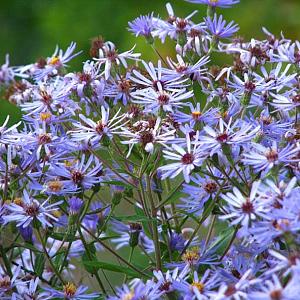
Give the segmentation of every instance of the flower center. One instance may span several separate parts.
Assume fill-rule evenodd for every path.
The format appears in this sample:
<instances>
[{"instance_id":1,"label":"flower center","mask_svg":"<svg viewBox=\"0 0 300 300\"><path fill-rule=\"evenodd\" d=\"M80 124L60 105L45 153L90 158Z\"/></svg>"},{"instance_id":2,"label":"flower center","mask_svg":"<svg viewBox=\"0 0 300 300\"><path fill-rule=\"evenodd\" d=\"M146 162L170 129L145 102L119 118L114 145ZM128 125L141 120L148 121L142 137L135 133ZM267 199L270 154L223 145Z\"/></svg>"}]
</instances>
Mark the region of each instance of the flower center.
<instances>
[{"instance_id":1,"label":"flower center","mask_svg":"<svg viewBox=\"0 0 300 300\"><path fill-rule=\"evenodd\" d=\"M48 189L53 192L59 192L61 191L63 186L62 182L58 181L60 180L55 180L53 181L49 181L47 184Z\"/></svg>"},{"instance_id":2,"label":"flower center","mask_svg":"<svg viewBox=\"0 0 300 300\"><path fill-rule=\"evenodd\" d=\"M52 114L48 112L42 112L41 114L40 112L40 117L41 121L46 121L51 119Z\"/></svg>"},{"instance_id":3,"label":"flower center","mask_svg":"<svg viewBox=\"0 0 300 300\"><path fill-rule=\"evenodd\" d=\"M159 101L160 105L164 105L169 103L169 98L170 98L168 94L165 93L161 93L158 97L158 103Z\"/></svg>"},{"instance_id":4,"label":"flower center","mask_svg":"<svg viewBox=\"0 0 300 300\"><path fill-rule=\"evenodd\" d=\"M196 111L192 112L192 115L193 119L198 120L199 118L200 116L201 118L202 113L199 111Z\"/></svg>"},{"instance_id":5,"label":"flower center","mask_svg":"<svg viewBox=\"0 0 300 300\"><path fill-rule=\"evenodd\" d=\"M71 176L74 183L77 184L81 183L84 178L84 175L79 171L78 170L74 170L73 172L72 170Z\"/></svg>"},{"instance_id":6,"label":"flower center","mask_svg":"<svg viewBox=\"0 0 300 300\"><path fill-rule=\"evenodd\" d=\"M279 288L278 290L273 290L270 294L270 298L273 300L278 300L282 299L282 292Z\"/></svg>"},{"instance_id":7,"label":"flower center","mask_svg":"<svg viewBox=\"0 0 300 300\"><path fill-rule=\"evenodd\" d=\"M201 294L204 290L204 286L205 286L203 283L199 282L194 282L190 285L193 287L196 287Z\"/></svg>"},{"instance_id":8,"label":"flower center","mask_svg":"<svg viewBox=\"0 0 300 300\"><path fill-rule=\"evenodd\" d=\"M152 133L148 131L145 131L141 133L140 136L140 141L142 144L144 146L149 143L150 143L154 141L154 138Z\"/></svg>"},{"instance_id":9,"label":"flower center","mask_svg":"<svg viewBox=\"0 0 300 300\"><path fill-rule=\"evenodd\" d=\"M58 56L53 56L55 57L52 57L49 63L51 65L56 65L60 63L60 60Z\"/></svg>"},{"instance_id":10,"label":"flower center","mask_svg":"<svg viewBox=\"0 0 300 300\"><path fill-rule=\"evenodd\" d=\"M11 283L10 278L7 276L3 276L5 277L0 278L0 288L3 289L10 289Z\"/></svg>"},{"instance_id":11,"label":"flower center","mask_svg":"<svg viewBox=\"0 0 300 300\"><path fill-rule=\"evenodd\" d=\"M68 282L66 285L64 285L63 289L65 296L71 297L69 296L74 296L77 290L76 286L72 283Z\"/></svg>"},{"instance_id":12,"label":"flower center","mask_svg":"<svg viewBox=\"0 0 300 300\"><path fill-rule=\"evenodd\" d=\"M248 198L245 203L242 204L242 211L247 214L250 214L254 212L254 207L250 200Z\"/></svg>"},{"instance_id":13,"label":"flower center","mask_svg":"<svg viewBox=\"0 0 300 300\"><path fill-rule=\"evenodd\" d=\"M182 256L182 260L191 265L198 261L200 257L199 253L199 249L197 248L192 248L191 250L187 250Z\"/></svg>"},{"instance_id":14,"label":"flower center","mask_svg":"<svg viewBox=\"0 0 300 300\"><path fill-rule=\"evenodd\" d=\"M216 138L216 140L222 143L226 142L227 141L229 136L228 135L227 133L221 133L223 134L219 134Z\"/></svg>"},{"instance_id":15,"label":"flower center","mask_svg":"<svg viewBox=\"0 0 300 300\"><path fill-rule=\"evenodd\" d=\"M159 290L163 291L167 291L165 292L169 291L171 284L171 282L169 281L165 281L164 284L163 282L159 288Z\"/></svg>"},{"instance_id":16,"label":"flower center","mask_svg":"<svg viewBox=\"0 0 300 300\"><path fill-rule=\"evenodd\" d=\"M50 135L46 134L40 134L38 138L38 139L39 144L47 144L51 142L51 138Z\"/></svg>"},{"instance_id":17,"label":"flower center","mask_svg":"<svg viewBox=\"0 0 300 300\"><path fill-rule=\"evenodd\" d=\"M206 192L210 194L214 193L217 189L217 184L214 182L213 181L205 183L204 187L203 187Z\"/></svg>"},{"instance_id":18,"label":"flower center","mask_svg":"<svg viewBox=\"0 0 300 300\"><path fill-rule=\"evenodd\" d=\"M187 153L183 155L181 159L181 162L185 165L192 164L194 160L194 158L193 154Z\"/></svg>"},{"instance_id":19,"label":"flower center","mask_svg":"<svg viewBox=\"0 0 300 300\"><path fill-rule=\"evenodd\" d=\"M130 291L130 292L124 295L121 299L122 300L132 300L134 297L135 296L133 291Z\"/></svg>"},{"instance_id":20,"label":"flower center","mask_svg":"<svg viewBox=\"0 0 300 300\"><path fill-rule=\"evenodd\" d=\"M26 214L32 217L34 217L38 215L39 213L39 206L35 203L33 203L29 205L26 205L25 210Z\"/></svg>"},{"instance_id":21,"label":"flower center","mask_svg":"<svg viewBox=\"0 0 300 300\"><path fill-rule=\"evenodd\" d=\"M266 157L269 162L276 162L274 161L278 160L278 152L275 150L272 149L266 153Z\"/></svg>"},{"instance_id":22,"label":"flower center","mask_svg":"<svg viewBox=\"0 0 300 300\"><path fill-rule=\"evenodd\" d=\"M104 128L107 126L100 121L98 121L95 129L97 133L101 135L102 133L103 135Z\"/></svg>"}]
</instances>

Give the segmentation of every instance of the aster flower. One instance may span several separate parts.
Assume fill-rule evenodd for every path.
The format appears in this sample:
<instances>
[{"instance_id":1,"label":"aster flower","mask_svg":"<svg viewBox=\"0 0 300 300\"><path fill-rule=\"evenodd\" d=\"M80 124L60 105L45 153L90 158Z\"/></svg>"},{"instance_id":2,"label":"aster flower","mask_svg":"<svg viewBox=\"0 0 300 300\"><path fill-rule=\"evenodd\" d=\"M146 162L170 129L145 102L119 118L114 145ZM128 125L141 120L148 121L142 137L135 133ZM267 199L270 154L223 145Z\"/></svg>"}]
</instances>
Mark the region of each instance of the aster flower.
<instances>
[{"instance_id":1,"label":"aster flower","mask_svg":"<svg viewBox=\"0 0 300 300\"><path fill-rule=\"evenodd\" d=\"M226 145L238 146L246 143L250 141L256 134L260 130L260 126L255 127L251 123L241 122L238 120L232 124L232 118L230 118L228 124L222 119L220 117L219 124L219 128L214 129L207 125L203 129L207 135L200 137L200 143L206 148L210 150L210 154L212 155L222 149L223 146Z\"/></svg>"},{"instance_id":2,"label":"aster flower","mask_svg":"<svg viewBox=\"0 0 300 300\"><path fill-rule=\"evenodd\" d=\"M84 141L89 142L92 146L96 146L101 141L103 137L107 137L111 139L114 133L115 133L124 126L124 120L127 115L121 114L120 116L121 107L117 112L111 119L109 116L110 111L108 107L107 111L102 105L101 108L101 120L96 122L89 118L88 118L82 114L78 115L82 123L74 123L75 128L77 129L69 131L69 134L71 134L71 139L76 142L80 141Z\"/></svg>"},{"instance_id":3,"label":"aster flower","mask_svg":"<svg viewBox=\"0 0 300 300\"><path fill-rule=\"evenodd\" d=\"M63 290L62 291L54 289L55 288L44 288L47 292L51 293L51 296L58 299L75 300L91 299L95 299L99 297L99 293L91 293L89 294L85 292L88 290L88 287L81 285L77 287L76 285L70 282L69 282L63 286Z\"/></svg>"},{"instance_id":4,"label":"aster flower","mask_svg":"<svg viewBox=\"0 0 300 300\"><path fill-rule=\"evenodd\" d=\"M22 122L18 122L18 123L11 126L12 127L7 127L9 120L10 116L7 116L4 122L0 128L0 145L3 144L10 144L13 140L14 142L15 138L14 136L17 132L17 127L19 127L21 123Z\"/></svg>"},{"instance_id":5,"label":"aster flower","mask_svg":"<svg viewBox=\"0 0 300 300\"><path fill-rule=\"evenodd\" d=\"M157 113L161 108L163 111L172 112L175 107L177 108L186 105L184 100L190 99L193 95L193 91L187 91L183 89L177 92L171 92L171 93L164 91L160 83L158 83L158 91L152 90L153 89L147 90L140 90L132 93L132 102L145 106L144 112L152 112Z\"/></svg>"},{"instance_id":6,"label":"aster flower","mask_svg":"<svg viewBox=\"0 0 300 300\"><path fill-rule=\"evenodd\" d=\"M159 60L156 68L151 61L147 64L144 60L142 62L147 74L144 74L140 71L134 69L131 76L129 76L129 79L140 87L142 87L142 91L147 92L149 88L155 90L153 91L157 91L160 89L164 91L171 92L178 92L185 88L187 79L181 78L181 74L179 74L171 70L162 68L161 60ZM171 73L175 76L167 76Z\"/></svg>"},{"instance_id":7,"label":"aster flower","mask_svg":"<svg viewBox=\"0 0 300 300\"><path fill-rule=\"evenodd\" d=\"M21 269L21 265L20 265L15 269L14 274L11 279L8 275L2 276L0 273L0 295L1 299L6 300L12 299L13 300L18 299L18 293L14 291L17 290L21 288L26 286L26 282L25 282L18 278L20 274Z\"/></svg>"},{"instance_id":8,"label":"aster flower","mask_svg":"<svg viewBox=\"0 0 300 300\"><path fill-rule=\"evenodd\" d=\"M58 206L64 201L59 201L55 203L48 205L49 199L46 199L42 204L37 200L28 194L28 193L25 189L23 192L23 198L18 201L18 202L4 205L6 209L9 213L2 217L5 224L16 221L18 227L21 226L24 228L30 225L34 220L38 220L44 228L48 226L51 227L54 225L50 222L56 222L57 218L51 213L58 210Z\"/></svg>"},{"instance_id":9,"label":"aster flower","mask_svg":"<svg viewBox=\"0 0 300 300\"><path fill-rule=\"evenodd\" d=\"M89 189L96 185L100 183L102 179L99 175L102 170L102 165L96 157L90 155L86 162L86 156L82 154L81 160L76 160L72 162L60 163L51 166L49 176L52 180L56 180L59 175L59 181L65 186L70 186L74 188L78 188Z\"/></svg>"},{"instance_id":10,"label":"aster flower","mask_svg":"<svg viewBox=\"0 0 300 300\"><path fill-rule=\"evenodd\" d=\"M38 277L34 279L32 279L30 280L28 285L20 294L22 295L22 299L27 300L47 300L52 298L52 296L47 292L42 292L38 291L39 287L39 279Z\"/></svg>"},{"instance_id":11,"label":"aster flower","mask_svg":"<svg viewBox=\"0 0 300 300\"><path fill-rule=\"evenodd\" d=\"M122 65L126 68L127 68L127 64L126 59L138 60L138 59L140 55L139 53L133 53L134 47L130 50L119 54L116 49L114 44L111 42L106 42L103 48L99 49L99 58L94 58L95 60L99 62L100 65L105 65L104 70L104 75L106 80L110 78L111 74L111 70L113 65L118 65L116 66Z\"/></svg>"},{"instance_id":12,"label":"aster flower","mask_svg":"<svg viewBox=\"0 0 300 300\"><path fill-rule=\"evenodd\" d=\"M199 278L198 273L194 270L192 281L191 283L186 280L179 281L175 281L173 285L174 285L175 290L177 290L180 294L188 299L194 299L201 300L208 299L207 295L207 291L208 292L214 288L217 284L216 276L210 276L210 270L206 270L201 279Z\"/></svg>"},{"instance_id":13,"label":"aster flower","mask_svg":"<svg viewBox=\"0 0 300 300\"><path fill-rule=\"evenodd\" d=\"M281 164L285 165L293 162L297 162L300 160L294 157L294 155L299 152L299 146L290 144L280 149L277 143L273 142L271 147L265 147L262 145L255 143L251 143L251 150L246 152L243 154L244 158L242 160L245 165L251 165L257 172L262 171L267 172L275 166Z\"/></svg>"},{"instance_id":14,"label":"aster flower","mask_svg":"<svg viewBox=\"0 0 300 300\"><path fill-rule=\"evenodd\" d=\"M149 38L151 37L151 33L154 28L154 26L153 13L150 15L141 16L135 19L131 22L128 22L129 27L129 31L130 31L135 34L136 38L138 36L143 36L147 38Z\"/></svg>"},{"instance_id":15,"label":"aster flower","mask_svg":"<svg viewBox=\"0 0 300 300\"><path fill-rule=\"evenodd\" d=\"M185 1L197 4L204 4L213 7L230 8L231 6L236 4L240 2L240 0L185 0Z\"/></svg>"},{"instance_id":16,"label":"aster flower","mask_svg":"<svg viewBox=\"0 0 300 300\"><path fill-rule=\"evenodd\" d=\"M132 130L125 128L121 134L123 136L131 139L127 141L122 141L122 144L129 144L129 151L127 156L129 156L134 145L139 144L144 148L146 152L153 153L155 144L166 145L166 143L174 138L175 130L165 130L162 126L161 122L161 118L157 118L154 127L150 126L149 122L139 122L133 125L133 128L142 128L138 131Z\"/></svg>"},{"instance_id":17,"label":"aster flower","mask_svg":"<svg viewBox=\"0 0 300 300\"><path fill-rule=\"evenodd\" d=\"M260 196L259 198L258 190L260 185L260 181L253 183L249 197L245 197L235 186L233 189L233 193L222 194L222 198L228 203L228 207L225 208L228 213L226 215L219 217L222 219L231 219L231 225L235 225L240 224L246 227L251 226L251 222L253 222L259 216L264 217L267 212L265 203Z\"/></svg>"},{"instance_id":18,"label":"aster flower","mask_svg":"<svg viewBox=\"0 0 300 300\"><path fill-rule=\"evenodd\" d=\"M221 14L218 18L216 14L215 14L213 20L209 17L205 18L205 21L208 29L211 34L215 37L219 39L222 38L229 38L239 30L239 28L237 24L236 24L232 21L227 24L225 20L223 20L223 16Z\"/></svg>"},{"instance_id":19,"label":"aster flower","mask_svg":"<svg viewBox=\"0 0 300 300\"><path fill-rule=\"evenodd\" d=\"M193 147L190 139L190 135L186 133L186 150L183 148L175 144L172 144L172 149L175 153L168 150L163 151L165 158L171 160L179 161L159 167L158 171L162 172L162 179L169 178L167 177L174 178L182 172L185 180L187 183L190 182L190 174L194 168L200 166L204 159L206 154L198 145L194 143ZM197 132L198 137L200 132ZM198 141L198 138L194 139Z\"/></svg>"},{"instance_id":20,"label":"aster flower","mask_svg":"<svg viewBox=\"0 0 300 300\"><path fill-rule=\"evenodd\" d=\"M57 46L52 56L46 59L46 63L41 69L40 66L30 66L26 68L32 73L33 73L34 78L36 81L40 81L48 77L49 76L56 76L61 68L66 67L67 67L67 63L75 57L78 56L81 52L74 53L76 47L76 43L72 42L65 52Z\"/></svg>"},{"instance_id":21,"label":"aster flower","mask_svg":"<svg viewBox=\"0 0 300 300\"><path fill-rule=\"evenodd\" d=\"M278 276L274 275L272 275L272 279L264 281L260 286L259 284L259 290L257 291L250 292L248 296L249 300L261 300L284 299L294 299L296 300L299 296L300 292L300 288L298 283L296 282L299 280L299 276L295 275L292 278L286 285L282 283L281 282Z\"/></svg>"},{"instance_id":22,"label":"aster flower","mask_svg":"<svg viewBox=\"0 0 300 300\"><path fill-rule=\"evenodd\" d=\"M180 123L184 123L189 122L189 125L193 128L198 125L199 125L200 121L206 124L213 124L217 121L216 114L218 110L218 109L211 108L206 111L202 112L200 108L200 103L197 103L194 107L190 102L188 105L190 111L189 113L178 111L173 114L173 116L174 120Z\"/></svg>"},{"instance_id":23,"label":"aster flower","mask_svg":"<svg viewBox=\"0 0 300 300\"><path fill-rule=\"evenodd\" d=\"M285 111L289 111L298 108L300 105L300 94L298 94L295 92L291 93L289 92L283 95L270 93L273 98L271 102L271 105L275 107L277 111L281 111L281 110Z\"/></svg>"}]
</instances>

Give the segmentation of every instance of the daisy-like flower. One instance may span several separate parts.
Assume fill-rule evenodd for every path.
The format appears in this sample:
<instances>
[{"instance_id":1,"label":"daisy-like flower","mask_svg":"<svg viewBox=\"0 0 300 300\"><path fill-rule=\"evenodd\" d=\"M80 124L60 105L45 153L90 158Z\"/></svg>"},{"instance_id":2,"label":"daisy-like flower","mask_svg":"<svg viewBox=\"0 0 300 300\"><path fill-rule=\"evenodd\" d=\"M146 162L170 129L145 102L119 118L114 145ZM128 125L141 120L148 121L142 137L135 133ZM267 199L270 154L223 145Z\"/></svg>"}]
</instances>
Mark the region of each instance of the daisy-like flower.
<instances>
[{"instance_id":1,"label":"daisy-like flower","mask_svg":"<svg viewBox=\"0 0 300 300\"><path fill-rule=\"evenodd\" d=\"M14 203L6 204L5 208L7 212L2 218L5 224L12 222L16 222L18 227L22 227L24 228L30 225L34 220L38 220L42 225L45 229L47 226L52 227L52 221L56 222L57 218L53 214L53 212L58 210L58 206L64 201L59 201L55 203L48 205L49 199L48 199L41 203L37 200L28 194L28 192L24 189L22 199L18 198Z\"/></svg>"},{"instance_id":2,"label":"daisy-like flower","mask_svg":"<svg viewBox=\"0 0 300 300\"><path fill-rule=\"evenodd\" d=\"M189 113L178 111L173 114L173 116L174 120L180 123L184 123L189 122L189 123L192 128L194 127L201 122L203 122L207 124L213 124L217 121L216 118L216 114L218 110L219 109L210 109L206 111L202 112L200 108L200 103L197 103L194 107L190 102L188 105L190 111Z\"/></svg>"},{"instance_id":3,"label":"daisy-like flower","mask_svg":"<svg viewBox=\"0 0 300 300\"><path fill-rule=\"evenodd\" d=\"M297 108L300 107L300 94L294 93L296 92L290 93L290 92L283 95L270 93L273 98L271 102L271 105L275 107L278 111L289 111Z\"/></svg>"},{"instance_id":4,"label":"daisy-like flower","mask_svg":"<svg viewBox=\"0 0 300 300\"><path fill-rule=\"evenodd\" d=\"M187 265L184 269L179 272L179 270L180 269L176 268L171 273L169 269L165 274L160 271L161 270L156 271L156 270L152 272L154 276L157 280L157 284L158 288L166 294L171 293L173 290L174 292L173 283L176 281L180 282L186 278L191 268Z\"/></svg>"},{"instance_id":5,"label":"daisy-like flower","mask_svg":"<svg viewBox=\"0 0 300 300\"><path fill-rule=\"evenodd\" d=\"M57 46L54 52L51 57L47 58L46 63L41 69L41 65L36 65L27 67L31 73L33 73L34 78L36 81L40 81L48 77L49 76L53 76L57 75L60 69L64 67L67 67L67 63L75 57L79 55L81 52L74 53L76 47L76 43L72 42L65 52Z\"/></svg>"},{"instance_id":6,"label":"daisy-like flower","mask_svg":"<svg viewBox=\"0 0 300 300\"><path fill-rule=\"evenodd\" d=\"M242 160L245 165L249 165L253 167L257 172L262 171L267 172L275 166L281 164L285 165L294 162L299 162L300 159L294 157L300 150L300 146L298 145L289 144L283 148L279 149L277 142L274 141L271 147L266 147L262 145L256 143L252 143L251 146L252 146L250 151L244 152L243 156L245 157Z\"/></svg>"},{"instance_id":7,"label":"daisy-like flower","mask_svg":"<svg viewBox=\"0 0 300 300\"><path fill-rule=\"evenodd\" d=\"M216 7L229 8L234 5L240 2L240 0L184 0L191 3L200 4L209 5L207 6Z\"/></svg>"},{"instance_id":8,"label":"daisy-like flower","mask_svg":"<svg viewBox=\"0 0 300 300\"><path fill-rule=\"evenodd\" d=\"M182 172L185 180L187 183L190 182L190 174L194 169L196 167L200 166L205 158L206 154L195 142L193 146L192 145L189 134L186 134L186 144L187 150L175 144L172 144L172 149L174 152L169 151L171 150L164 150L163 152L166 159L178 161L164 166L159 167L158 171L162 172L162 179L170 178L174 178ZM198 141L199 132L197 132L195 140Z\"/></svg>"},{"instance_id":9,"label":"daisy-like flower","mask_svg":"<svg viewBox=\"0 0 300 300\"><path fill-rule=\"evenodd\" d=\"M15 291L16 290L20 289L26 286L26 282L25 282L20 279L18 279L19 274L20 276L21 266L19 266L14 270L13 274L14 274L12 278L11 279L8 275L2 276L0 273L0 298L4 300L14 299L20 299Z\"/></svg>"},{"instance_id":10,"label":"daisy-like flower","mask_svg":"<svg viewBox=\"0 0 300 300\"><path fill-rule=\"evenodd\" d=\"M273 274L272 276L272 280L263 281L263 284L259 285L259 290L255 291L249 293L248 298L250 300L264 300L283 299L287 299L294 300L298 299L300 294L299 275L295 275L289 280L288 284L282 284L278 276Z\"/></svg>"},{"instance_id":11,"label":"daisy-like flower","mask_svg":"<svg viewBox=\"0 0 300 300\"><path fill-rule=\"evenodd\" d=\"M266 212L267 212L266 208L266 204L264 203L263 198L259 196L258 190L260 185L260 181L258 181L253 183L249 197L245 197L236 187L233 187L233 193L222 194L222 198L229 204L226 208L227 214L219 218L222 219L231 219L231 225L235 225L240 224L246 227L249 227L251 222L252 221L256 220L257 216L264 217Z\"/></svg>"},{"instance_id":12,"label":"daisy-like flower","mask_svg":"<svg viewBox=\"0 0 300 300\"><path fill-rule=\"evenodd\" d=\"M105 65L104 70L104 75L106 80L110 78L111 74L111 70L114 64L118 66L122 65L126 68L127 68L127 64L126 60L129 59L136 60L140 57L140 53L133 53L134 47L130 50L119 54L116 49L114 44L111 42L106 42L103 47L104 48L99 49L99 58L94 58L95 60L99 62L100 65L104 64Z\"/></svg>"},{"instance_id":13,"label":"daisy-like flower","mask_svg":"<svg viewBox=\"0 0 300 300\"><path fill-rule=\"evenodd\" d=\"M199 278L198 273L194 271L192 280L191 284L189 281L185 280L180 281L176 281L173 283L175 290L180 292L180 294L184 296L186 300L187 299L203 300L208 299L207 294L209 292L216 286L218 282L216 276L210 276L210 270L206 270L201 279Z\"/></svg>"},{"instance_id":14,"label":"daisy-like flower","mask_svg":"<svg viewBox=\"0 0 300 300\"><path fill-rule=\"evenodd\" d=\"M194 80L195 79L199 78L206 70L201 68L206 65L210 60L209 56L204 56L199 59L196 63L190 64L189 63L184 61L184 60L181 56L177 54L177 62L173 61L172 59L168 57L167 60L169 65L171 69L165 68L163 69L163 73L165 77L169 79L174 79L179 77L177 76L184 76L188 77L192 76Z\"/></svg>"},{"instance_id":15,"label":"daisy-like flower","mask_svg":"<svg viewBox=\"0 0 300 300\"><path fill-rule=\"evenodd\" d=\"M138 36L143 36L146 38L151 38L151 33L154 28L154 24L153 13L150 15L144 15L146 16L141 15L141 16L135 19L131 22L128 22L129 27L128 30L135 34L136 38Z\"/></svg>"},{"instance_id":16,"label":"daisy-like flower","mask_svg":"<svg viewBox=\"0 0 300 300\"><path fill-rule=\"evenodd\" d=\"M69 188L64 192L71 192L72 194L72 189L70 187L78 188L89 189L95 185L100 183L102 179L100 175L102 171L102 164L92 155L90 155L87 161L85 160L86 156L83 154L80 161L79 160L63 163L57 163L52 165L49 172L50 173L49 177L56 181L59 176L59 182Z\"/></svg>"},{"instance_id":17,"label":"daisy-like flower","mask_svg":"<svg viewBox=\"0 0 300 300\"><path fill-rule=\"evenodd\" d=\"M52 298L52 296L47 292L40 292L38 291L39 287L39 279L38 277L34 279L31 279L29 283L29 284L21 293L22 296L24 300L47 300Z\"/></svg>"},{"instance_id":18,"label":"daisy-like flower","mask_svg":"<svg viewBox=\"0 0 300 300\"><path fill-rule=\"evenodd\" d=\"M85 292L88 290L88 287L81 285L77 287L74 283L68 282L63 286L63 290L62 291L54 289L55 288L46 288L44 289L50 293L51 293L52 298L62 299L69 300L77 300L92 299L99 298L99 294L97 293L91 293L89 294Z\"/></svg>"},{"instance_id":19,"label":"daisy-like flower","mask_svg":"<svg viewBox=\"0 0 300 300\"><path fill-rule=\"evenodd\" d=\"M79 117L82 123L75 123L73 124L77 129L68 132L71 134L71 140L77 142L82 141L89 142L93 146L97 145L101 140L105 136L112 139L113 134L117 132L124 124L124 120L126 116L125 114L120 115L121 107L117 112L110 120L109 115L109 108L105 109L102 105L101 108L101 120L96 122L80 113Z\"/></svg>"},{"instance_id":20,"label":"daisy-like flower","mask_svg":"<svg viewBox=\"0 0 300 300\"><path fill-rule=\"evenodd\" d=\"M187 91L183 89L177 92L168 92L164 91L160 83L158 83L158 91L151 89L139 90L131 94L133 98L132 102L145 106L144 112L148 112L157 113L161 109L164 111L173 112L173 109L186 105L185 100L190 99L193 95L193 91Z\"/></svg>"},{"instance_id":21,"label":"daisy-like flower","mask_svg":"<svg viewBox=\"0 0 300 300\"><path fill-rule=\"evenodd\" d=\"M137 122L133 127L142 128L138 131L132 130L125 128L123 132L120 134L127 138L131 138L127 141L122 141L123 144L129 144L129 151L127 156L129 156L134 145L139 144L144 148L146 152L153 153L155 144L159 144L165 146L168 141L173 140L174 136L176 130L164 130L161 124L161 118L157 118L154 127L150 126L149 122Z\"/></svg>"},{"instance_id":22,"label":"daisy-like flower","mask_svg":"<svg viewBox=\"0 0 300 300\"><path fill-rule=\"evenodd\" d=\"M209 17L205 18L205 22L210 33L215 37L219 39L222 38L229 38L239 30L239 26L232 21L229 23L227 25L225 20L223 20L223 16L221 14L218 18L216 14L215 14L213 20Z\"/></svg>"},{"instance_id":23,"label":"daisy-like flower","mask_svg":"<svg viewBox=\"0 0 300 300\"><path fill-rule=\"evenodd\" d=\"M162 68L161 60L159 60L156 68L151 61L147 64L144 60L142 62L147 73L148 74L143 74L137 70L134 69L132 72L133 75L129 76L130 80L138 85L138 86L144 88L141 90L148 89L152 89L157 92L160 89L169 92L178 92L182 90L187 85L183 84L188 80L180 78L182 74L178 74L171 70ZM167 76L171 72L174 76Z\"/></svg>"},{"instance_id":24,"label":"daisy-like flower","mask_svg":"<svg viewBox=\"0 0 300 300\"><path fill-rule=\"evenodd\" d=\"M219 129L214 129L209 126L205 126L203 129L207 135L200 137L200 143L206 148L210 150L210 154L212 155L216 153L222 149L223 145L230 145L235 146L244 144L250 141L256 134L260 130L260 126L255 127L250 123L245 122L241 122L238 120L232 124L232 117L227 124L223 119L220 118L219 123Z\"/></svg>"}]
</instances>

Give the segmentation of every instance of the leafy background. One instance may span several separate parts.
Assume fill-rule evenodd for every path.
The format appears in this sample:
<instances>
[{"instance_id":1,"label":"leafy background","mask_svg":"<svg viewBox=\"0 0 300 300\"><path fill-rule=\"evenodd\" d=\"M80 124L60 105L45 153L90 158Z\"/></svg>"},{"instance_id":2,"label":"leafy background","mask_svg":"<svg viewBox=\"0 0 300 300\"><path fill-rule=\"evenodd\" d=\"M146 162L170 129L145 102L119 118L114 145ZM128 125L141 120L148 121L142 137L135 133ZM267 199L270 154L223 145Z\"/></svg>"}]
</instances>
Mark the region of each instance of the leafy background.
<instances>
[{"instance_id":1,"label":"leafy background","mask_svg":"<svg viewBox=\"0 0 300 300\"><path fill-rule=\"evenodd\" d=\"M142 14L146 14L153 11L163 17L166 16L165 1L159 0L73 0L0 0L0 64L4 62L5 54L9 52L12 65L20 65L30 63L42 56L47 57L53 53L56 44L65 49L71 41L77 42L78 48L83 50L83 54L71 63L71 68L80 69L84 60L88 59L90 39L101 34L106 40L112 40L120 50L128 50L136 43L136 52L142 52L145 59L156 59L155 55L142 38L137 39L126 30L127 22ZM263 37L260 27L264 26L278 36L282 30L288 38L300 39L299 27L300 23L300 0L243 0L233 9L223 10L226 20L235 20L240 26L240 35L249 40L252 36L259 38ZM195 18L201 19L207 8L188 3L181 0L173 0L172 2L176 15L185 16L195 9L199 9L199 13ZM11 116L11 123L16 122L21 116L20 111L3 99L0 102L0 125L9 113ZM173 55L170 44L160 46L161 52L165 55ZM113 262L113 257L106 256L102 261ZM110 277L114 284L122 278ZM134 262L143 264L141 256ZM121 254L127 258L126 251Z\"/></svg>"}]
</instances>

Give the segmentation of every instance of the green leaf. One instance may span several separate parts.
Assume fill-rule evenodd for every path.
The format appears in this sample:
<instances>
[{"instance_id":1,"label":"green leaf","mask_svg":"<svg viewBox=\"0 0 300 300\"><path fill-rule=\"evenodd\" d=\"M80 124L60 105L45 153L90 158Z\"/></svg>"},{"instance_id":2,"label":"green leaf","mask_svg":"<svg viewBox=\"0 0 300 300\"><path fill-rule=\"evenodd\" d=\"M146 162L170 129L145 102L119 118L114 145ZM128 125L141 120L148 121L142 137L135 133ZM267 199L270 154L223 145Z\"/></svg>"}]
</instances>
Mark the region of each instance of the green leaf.
<instances>
[{"instance_id":1,"label":"green leaf","mask_svg":"<svg viewBox=\"0 0 300 300\"><path fill-rule=\"evenodd\" d=\"M235 230L234 227L228 227L228 228L224 230L219 233L217 239L210 245L209 250L215 252L213 253L219 254L223 253L232 237L232 234L233 236Z\"/></svg>"},{"instance_id":2,"label":"green leaf","mask_svg":"<svg viewBox=\"0 0 300 300\"><path fill-rule=\"evenodd\" d=\"M94 261L97 262L96 251L95 247L93 243L91 243L86 245L86 250L82 256L82 261L85 268L87 272L93 274L97 271L97 267L96 269L93 264L91 265L86 264L86 262Z\"/></svg>"},{"instance_id":3,"label":"green leaf","mask_svg":"<svg viewBox=\"0 0 300 300\"><path fill-rule=\"evenodd\" d=\"M120 221L127 222L137 222L150 221L154 221L154 219L153 218L149 218L145 216L141 215L134 215L130 216L126 216L114 217L116 219Z\"/></svg>"},{"instance_id":4,"label":"green leaf","mask_svg":"<svg viewBox=\"0 0 300 300\"><path fill-rule=\"evenodd\" d=\"M37 276L41 276L44 270L45 262L45 258L44 254L40 253L36 255L34 266L34 270L37 275Z\"/></svg>"},{"instance_id":5,"label":"green leaf","mask_svg":"<svg viewBox=\"0 0 300 300\"><path fill-rule=\"evenodd\" d=\"M125 274L132 277L140 277L140 274L137 272L133 270L128 267L117 265L112 264L104 262L96 261L89 261L85 260L84 263L85 267L88 268L92 267L94 269L101 269L108 270L114 272Z\"/></svg>"},{"instance_id":6,"label":"green leaf","mask_svg":"<svg viewBox=\"0 0 300 300\"><path fill-rule=\"evenodd\" d=\"M140 208L136 206L135 205L135 209L134 207L136 213L138 217L146 218L148 220L142 221L141 222L143 226L144 231L147 236L151 237L151 233L149 227L149 219L145 216L144 211Z\"/></svg>"}]
</instances>

